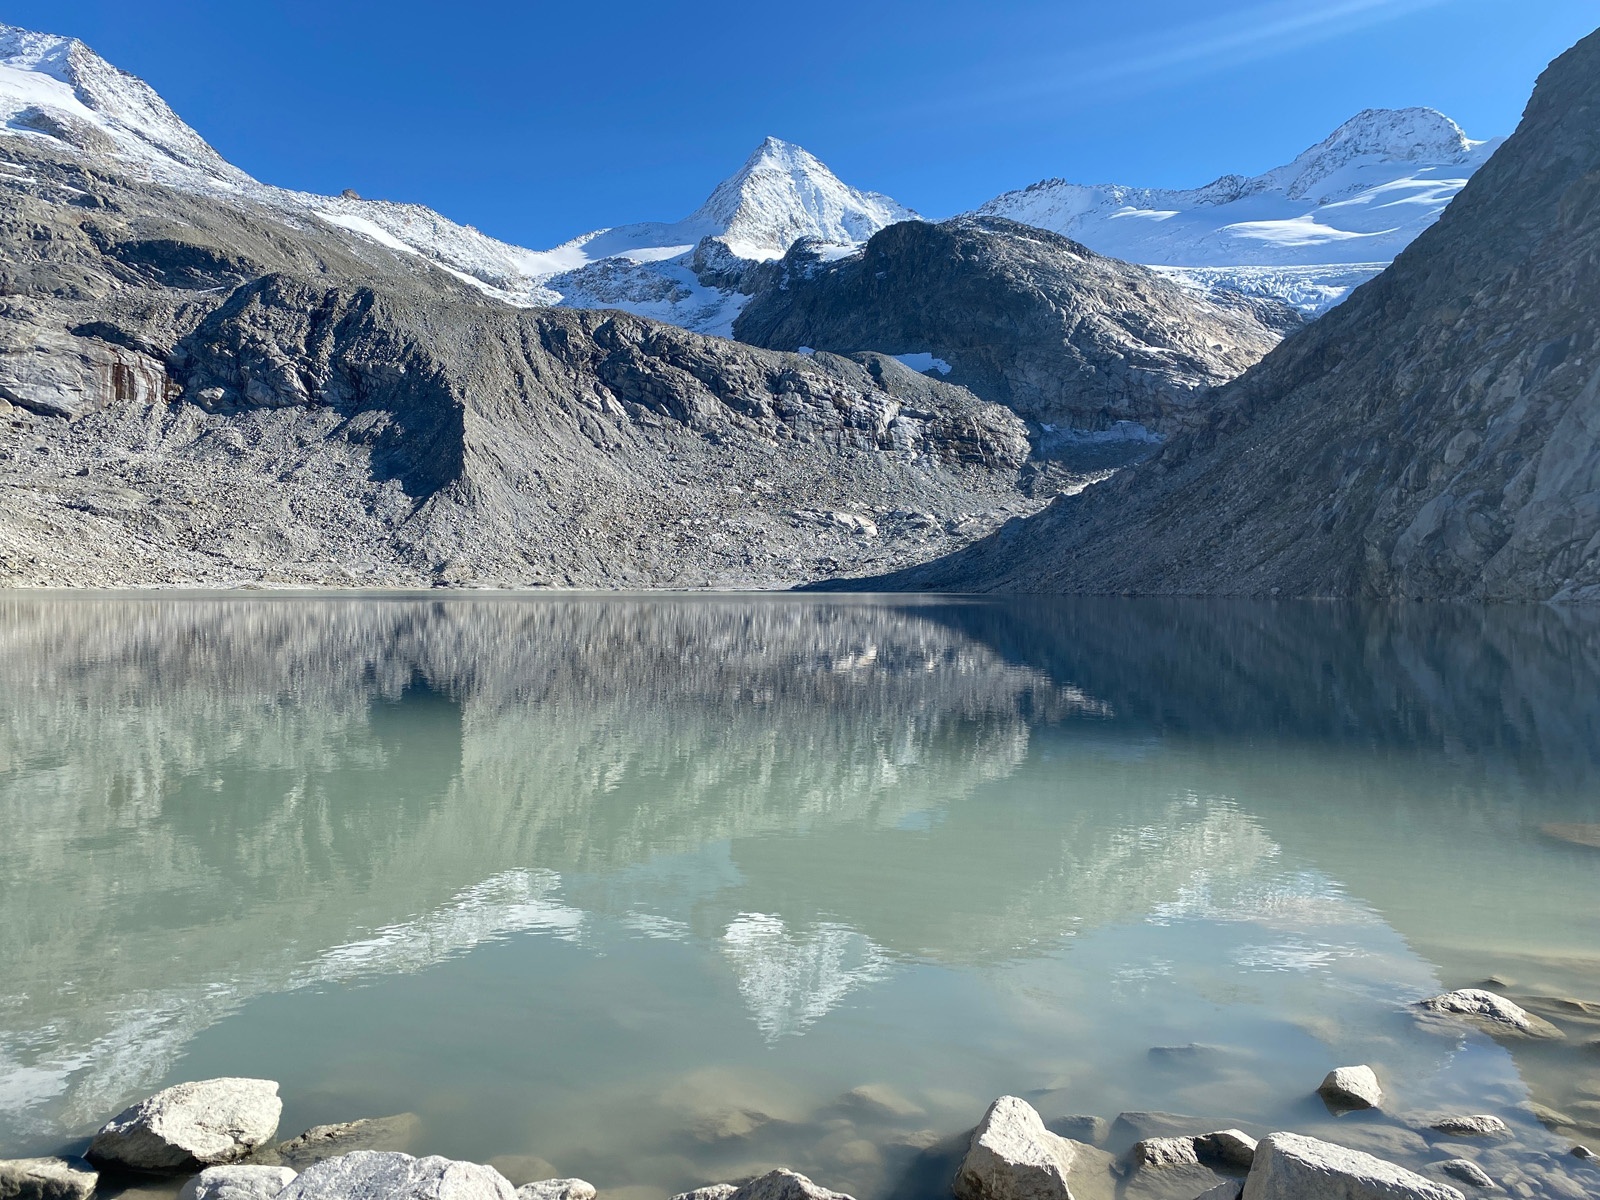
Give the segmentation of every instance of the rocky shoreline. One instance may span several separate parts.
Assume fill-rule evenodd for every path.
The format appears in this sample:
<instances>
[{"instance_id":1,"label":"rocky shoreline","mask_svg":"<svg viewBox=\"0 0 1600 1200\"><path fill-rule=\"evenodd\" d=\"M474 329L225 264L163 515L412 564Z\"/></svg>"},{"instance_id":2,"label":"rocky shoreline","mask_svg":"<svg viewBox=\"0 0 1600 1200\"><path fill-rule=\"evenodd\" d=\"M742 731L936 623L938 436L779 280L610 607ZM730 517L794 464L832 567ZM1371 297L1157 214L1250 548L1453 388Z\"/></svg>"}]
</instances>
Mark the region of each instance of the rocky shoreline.
<instances>
[{"instance_id":1,"label":"rocky shoreline","mask_svg":"<svg viewBox=\"0 0 1600 1200\"><path fill-rule=\"evenodd\" d=\"M1583 1144L1534 1146L1503 1118L1491 1113L1404 1113L1388 1111L1379 1072L1362 1063L1331 1069L1316 1091L1331 1118L1372 1114L1386 1123L1353 1123L1340 1143L1285 1129L1255 1135L1239 1127L1210 1128L1204 1119L1159 1112L1124 1112L1112 1122L1098 1116L1064 1115L1047 1123L1033 1104L1015 1095L996 1098L971 1134L941 1141L931 1134L925 1153L958 1163L946 1188L919 1194L952 1195L957 1200L1459 1200L1481 1192L1523 1197L1590 1197L1600 1188L1600 1157ZM218 1078L177 1084L132 1105L103 1125L81 1156L0 1160L0 1200L78 1200L121 1194L154 1180L182 1181L179 1200L596 1200L598 1189L583 1179L553 1176L515 1183L510 1175L545 1172L543 1160L494 1160L503 1167L412 1153L421 1122L412 1114L318 1126L286 1141L275 1141L283 1105L274 1080ZM1413 1006L1418 1021L1452 1037L1472 1028L1506 1044L1566 1042L1567 1032L1494 991L1470 987L1434 996ZM672 1200L853 1200L792 1170L780 1167L749 1178L709 1184L677 1195ZM1584 1128L1582 1122L1539 1103L1522 1106L1545 1128L1570 1134Z\"/></svg>"}]
</instances>

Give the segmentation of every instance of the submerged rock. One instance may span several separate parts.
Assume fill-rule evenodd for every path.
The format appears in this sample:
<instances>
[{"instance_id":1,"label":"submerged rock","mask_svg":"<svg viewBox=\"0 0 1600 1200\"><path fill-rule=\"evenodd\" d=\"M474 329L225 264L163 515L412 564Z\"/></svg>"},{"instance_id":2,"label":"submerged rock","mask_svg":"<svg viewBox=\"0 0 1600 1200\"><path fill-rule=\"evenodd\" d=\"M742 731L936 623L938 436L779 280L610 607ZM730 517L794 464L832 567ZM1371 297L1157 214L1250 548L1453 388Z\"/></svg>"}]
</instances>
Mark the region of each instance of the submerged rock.
<instances>
[{"instance_id":1,"label":"submerged rock","mask_svg":"<svg viewBox=\"0 0 1600 1200\"><path fill-rule=\"evenodd\" d=\"M1439 1170L1452 1177L1479 1188L1491 1188L1495 1186L1493 1179L1475 1163L1467 1159L1453 1159L1436 1164Z\"/></svg>"},{"instance_id":2,"label":"submerged rock","mask_svg":"<svg viewBox=\"0 0 1600 1200\"><path fill-rule=\"evenodd\" d=\"M1508 1136L1510 1131L1505 1121L1496 1116L1488 1114L1477 1115L1454 1115L1442 1118L1430 1126L1431 1130L1455 1136L1478 1137L1495 1137Z\"/></svg>"},{"instance_id":3,"label":"submerged rock","mask_svg":"<svg viewBox=\"0 0 1600 1200\"><path fill-rule=\"evenodd\" d=\"M1560 1039L1564 1036L1554 1025L1528 1012L1513 1002L1493 992L1482 989L1461 989L1422 1000L1417 1006L1428 1014L1462 1020L1494 1036L1505 1036Z\"/></svg>"},{"instance_id":4,"label":"submerged rock","mask_svg":"<svg viewBox=\"0 0 1600 1200\"><path fill-rule=\"evenodd\" d=\"M60 1157L37 1157L20 1159L0 1160L0 1200L86 1200L94 1192L98 1178L97 1171L83 1159Z\"/></svg>"},{"instance_id":5,"label":"submerged rock","mask_svg":"<svg viewBox=\"0 0 1600 1200\"><path fill-rule=\"evenodd\" d=\"M421 1119L414 1112L390 1116L315 1126L296 1137L254 1156L254 1161L282 1163L300 1170L320 1161L359 1150L408 1151L413 1148L421 1129Z\"/></svg>"},{"instance_id":6,"label":"submerged rock","mask_svg":"<svg viewBox=\"0 0 1600 1200\"><path fill-rule=\"evenodd\" d=\"M596 1200L596 1188L585 1180L574 1178L553 1178L527 1184L517 1188L515 1194L518 1200Z\"/></svg>"},{"instance_id":7,"label":"submerged rock","mask_svg":"<svg viewBox=\"0 0 1600 1200\"><path fill-rule=\"evenodd\" d=\"M1199 1165L1200 1161L1194 1138L1190 1137L1146 1138L1134 1145L1129 1156L1134 1166L1142 1168L1163 1168Z\"/></svg>"},{"instance_id":8,"label":"submerged rock","mask_svg":"<svg viewBox=\"0 0 1600 1200\"><path fill-rule=\"evenodd\" d=\"M276 1081L226 1077L176 1085L135 1104L113 1118L95 1136L86 1156L93 1162L143 1172L180 1172L201 1165L222 1164L241 1158L273 1138L282 1108Z\"/></svg>"},{"instance_id":9,"label":"submerged rock","mask_svg":"<svg viewBox=\"0 0 1600 1200\"><path fill-rule=\"evenodd\" d=\"M923 1116L924 1110L895 1089L887 1085L872 1084L857 1087L841 1096L839 1103L841 1107L854 1109L871 1116L881 1118L903 1118Z\"/></svg>"},{"instance_id":10,"label":"submerged rock","mask_svg":"<svg viewBox=\"0 0 1600 1200\"><path fill-rule=\"evenodd\" d=\"M1090 1115L1070 1115L1047 1122L1047 1127L1050 1131L1062 1137L1092 1146L1099 1146L1105 1144L1110 1132L1110 1123L1101 1117Z\"/></svg>"},{"instance_id":11,"label":"submerged rock","mask_svg":"<svg viewBox=\"0 0 1600 1200\"><path fill-rule=\"evenodd\" d=\"M1159 1111L1126 1111L1119 1114L1111 1126L1110 1135L1120 1146L1126 1141L1139 1141L1149 1138L1194 1136L1205 1129L1207 1122L1202 1118Z\"/></svg>"},{"instance_id":12,"label":"submerged rock","mask_svg":"<svg viewBox=\"0 0 1600 1200\"><path fill-rule=\"evenodd\" d=\"M1331 1110L1361 1110L1380 1107L1383 1093L1375 1072L1368 1065L1341 1067L1329 1072L1318 1089L1318 1093Z\"/></svg>"},{"instance_id":13,"label":"submerged rock","mask_svg":"<svg viewBox=\"0 0 1600 1200\"><path fill-rule=\"evenodd\" d=\"M994 1102L975 1131L952 1186L958 1200L1073 1200L1068 1178L1076 1171L1110 1170L1111 1156L1049 1132L1034 1109L1017 1096L1004 1096Z\"/></svg>"},{"instance_id":14,"label":"submerged rock","mask_svg":"<svg viewBox=\"0 0 1600 1200\"><path fill-rule=\"evenodd\" d=\"M1243 1200L1465 1200L1457 1189L1437 1183L1371 1155L1309 1137L1288 1133L1273 1133L1260 1142L1243 1190Z\"/></svg>"},{"instance_id":15,"label":"submerged rock","mask_svg":"<svg viewBox=\"0 0 1600 1200\"><path fill-rule=\"evenodd\" d=\"M271 1165L233 1164L208 1168L187 1182L179 1194L178 1200L273 1200L296 1178L297 1172L291 1168Z\"/></svg>"},{"instance_id":16,"label":"submerged rock","mask_svg":"<svg viewBox=\"0 0 1600 1200\"><path fill-rule=\"evenodd\" d=\"M515 1193L509 1182L492 1167L433 1156L418 1158L399 1152L357 1151L316 1163L303 1172L279 1194L280 1200L515 1200Z\"/></svg>"}]
</instances>

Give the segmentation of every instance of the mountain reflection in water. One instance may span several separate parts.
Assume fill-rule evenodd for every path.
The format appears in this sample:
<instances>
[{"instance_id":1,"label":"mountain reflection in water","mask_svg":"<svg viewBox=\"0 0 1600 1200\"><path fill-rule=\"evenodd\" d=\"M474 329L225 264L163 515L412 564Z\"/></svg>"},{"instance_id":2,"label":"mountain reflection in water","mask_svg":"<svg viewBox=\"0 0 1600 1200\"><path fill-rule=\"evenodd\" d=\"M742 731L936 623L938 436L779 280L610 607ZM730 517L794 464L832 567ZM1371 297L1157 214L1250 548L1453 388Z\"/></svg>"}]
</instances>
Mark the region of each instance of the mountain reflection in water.
<instances>
[{"instance_id":1,"label":"mountain reflection in water","mask_svg":"<svg viewBox=\"0 0 1600 1200\"><path fill-rule=\"evenodd\" d=\"M1540 826L1600 821L1600 617L1580 610L1102 600L992 602L703 597L36 597L0 600L0 1142L50 1147L197 1065L278 1071L293 1119L346 1119L293 1092L356 1103L416 1108L456 1153L599 1154L580 1132L597 1106L655 1105L635 1122L641 1160L685 1179L769 1152L705 1128L704 1091L735 1094L782 1061L791 1094L731 1105L799 1129L826 1098L912 1060L954 1056L893 1081L923 1094L918 1120L941 1134L985 1093L1075 1082L1074 1111L1183 1105L1143 1060L1118 1078L1114 1058L1165 1030L1178 1040L1277 1038L1281 1063L1227 1076L1242 1120L1287 1111L1290 1077L1333 1055L1376 1053L1432 1101L1467 1085L1516 1100L1516 1072L1501 1054L1453 1066L1447 1043L1397 1035L1391 1014L1433 985L1466 983L1506 964L1576 989L1594 978L1595 850L1543 836ZM406 1063L372 1085L320 1083L318 1042L286 1051L283 1030L337 1019L343 1002L406 1014L436 976L452 995L460 1028L408 1027ZM524 1092L549 1091L510 1117L483 1115L504 1082L461 1068L526 1035L508 996L556 1021L561 1064L522 1063ZM832 1172L870 1195L890 1169L858 1155ZM560 988L605 997L581 1014L543 1009Z\"/></svg>"}]
</instances>

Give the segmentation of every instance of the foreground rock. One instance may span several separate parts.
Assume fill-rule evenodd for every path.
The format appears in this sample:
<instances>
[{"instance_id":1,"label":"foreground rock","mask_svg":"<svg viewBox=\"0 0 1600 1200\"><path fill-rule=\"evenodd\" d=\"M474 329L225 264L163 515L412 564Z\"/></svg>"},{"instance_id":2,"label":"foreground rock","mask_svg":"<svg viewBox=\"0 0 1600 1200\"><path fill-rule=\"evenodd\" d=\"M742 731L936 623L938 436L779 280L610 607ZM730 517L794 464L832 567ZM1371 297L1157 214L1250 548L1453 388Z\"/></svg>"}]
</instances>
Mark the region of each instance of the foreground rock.
<instances>
[{"instance_id":1,"label":"foreground rock","mask_svg":"<svg viewBox=\"0 0 1600 1200\"><path fill-rule=\"evenodd\" d=\"M1454 1136L1475 1137L1498 1137L1509 1136L1510 1131L1505 1121L1496 1116L1488 1114L1449 1116L1436 1121L1430 1126L1432 1130Z\"/></svg>"},{"instance_id":2,"label":"foreground rock","mask_svg":"<svg viewBox=\"0 0 1600 1200\"><path fill-rule=\"evenodd\" d=\"M1274 1133L1260 1142L1243 1191L1243 1200L1464 1200L1461 1192L1451 1186L1438 1184L1371 1155L1309 1137L1288 1133Z\"/></svg>"},{"instance_id":3,"label":"foreground rock","mask_svg":"<svg viewBox=\"0 0 1600 1200\"><path fill-rule=\"evenodd\" d=\"M1332 1110L1354 1111L1381 1107L1383 1093L1375 1072L1368 1065L1340 1067L1328 1073L1318 1090L1318 1094Z\"/></svg>"},{"instance_id":4,"label":"foreground rock","mask_svg":"<svg viewBox=\"0 0 1600 1200\"><path fill-rule=\"evenodd\" d=\"M849 1196L821 1187L802 1174L785 1169L776 1169L728 1192L729 1200L853 1200Z\"/></svg>"},{"instance_id":5,"label":"foreground rock","mask_svg":"<svg viewBox=\"0 0 1600 1200\"><path fill-rule=\"evenodd\" d=\"M1565 1035L1549 1022L1528 1012L1510 1000L1493 992L1481 989L1462 989L1429 998L1418 1003L1418 1008L1430 1015L1461 1020L1493 1036L1502 1036L1559 1039Z\"/></svg>"},{"instance_id":6,"label":"foreground rock","mask_svg":"<svg viewBox=\"0 0 1600 1200\"><path fill-rule=\"evenodd\" d=\"M969 1149L959 1168L953 1186L957 1200L1073 1200L1068 1179L1076 1170L1091 1174L1110 1167L1111 1156L1048 1132L1036 1111L1022 1099L1007 1095L996 1100L972 1135Z\"/></svg>"},{"instance_id":7,"label":"foreground rock","mask_svg":"<svg viewBox=\"0 0 1600 1200\"><path fill-rule=\"evenodd\" d=\"M106 1124L93 1139L86 1157L97 1163L140 1172L175 1172L235 1161L273 1139L282 1108L275 1081L227 1077L175 1085L130 1107Z\"/></svg>"},{"instance_id":8,"label":"foreground rock","mask_svg":"<svg viewBox=\"0 0 1600 1200\"><path fill-rule=\"evenodd\" d=\"M6 1160L0 1160L0 1200L86 1200L95 1191L98 1174L89 1163L77 1158L42 1157Z\"/></svg>"},{"instance_id":9,"label":"foreground rock","mask_svg":"<svg viewBox=\"0 0 1600 1200\"><path fill-rule=\"evenodd\" d=\"M593 1185L584 1180L576 1178L555 1178L535 1182L518 1187L515 1192L517 1200L595 1200L597 1192Z\"/></svg>"},{"instance_id":10,"label":"foreground rock","mask_svg":"<svg viewBox=\"0 0 1600 1200\"><path fill-rule=\"evenodd\" d=\"M358 1151L317 1163L298 1176L279 1194L280 1200L515 1200L515 1191L505 1177L491 1167L434 1156L418 1158L400 1152Z\"/></svg>"},{"instance_id":11,"label":"foreground rock","mask_svg":"<svg viewBox=\"0 0 1600 1200\"><path fill-rule=\"evenodd\" d=\"M1225 1129L1200 1136L1194 1139L1197 1152L1201 1162L1237 1168L1248 1168L1252 1165L1259 1142L1242 1131L1235 1129Z\"/></svg>"},{"instance_id":12,"label":"foreground rock","mask_svg":"<svg viewBox=\"0 0 1600 1200\"><path fill-rule=\"evenodd\" d=\"M296 1171L284 1166L235 1164L208 1168L187 1182L179 1194L178 1200L270 1200L279 1195L296 1176Z\"/></svg>"}]
</instances>

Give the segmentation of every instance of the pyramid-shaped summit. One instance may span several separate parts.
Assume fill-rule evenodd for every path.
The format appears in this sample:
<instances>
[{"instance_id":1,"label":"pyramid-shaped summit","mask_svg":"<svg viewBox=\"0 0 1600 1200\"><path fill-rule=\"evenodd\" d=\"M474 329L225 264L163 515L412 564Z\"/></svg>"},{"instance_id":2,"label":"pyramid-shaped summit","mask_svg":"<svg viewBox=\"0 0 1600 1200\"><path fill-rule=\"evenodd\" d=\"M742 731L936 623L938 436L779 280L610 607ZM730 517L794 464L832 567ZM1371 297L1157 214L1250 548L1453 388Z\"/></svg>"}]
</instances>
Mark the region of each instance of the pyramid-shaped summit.
<instances>
[{"instance_id":1,"label":"pyramid-shaped summit","mask_svg":"<svg viewBox=\"0 0 1600 1200\"><path fill-rule=\"evenodd\" d=\"M798 239L810 237L836 244L853 244L864 240L883 227L904 220L918 219L918 214L889 197L852 188L840 180L826 165L799 145L768 136L735 174L723 181L685 224L699 224L717 232L735 254L752 260L779 257Z\"/></svg>"}]
</instances>

